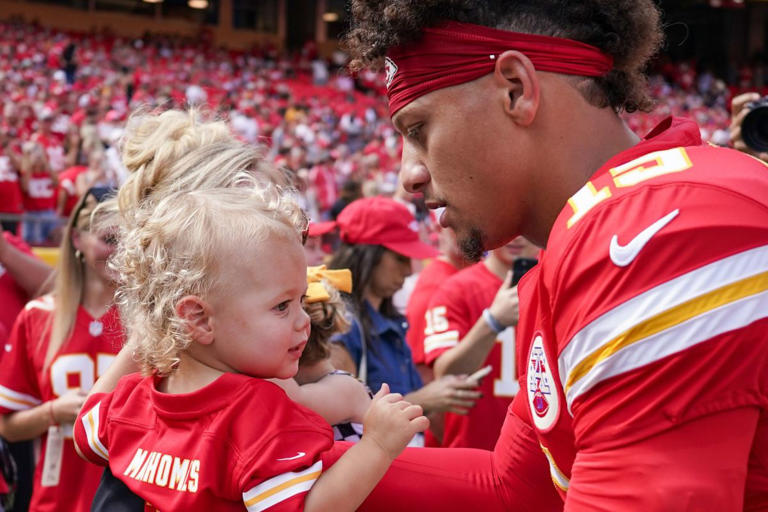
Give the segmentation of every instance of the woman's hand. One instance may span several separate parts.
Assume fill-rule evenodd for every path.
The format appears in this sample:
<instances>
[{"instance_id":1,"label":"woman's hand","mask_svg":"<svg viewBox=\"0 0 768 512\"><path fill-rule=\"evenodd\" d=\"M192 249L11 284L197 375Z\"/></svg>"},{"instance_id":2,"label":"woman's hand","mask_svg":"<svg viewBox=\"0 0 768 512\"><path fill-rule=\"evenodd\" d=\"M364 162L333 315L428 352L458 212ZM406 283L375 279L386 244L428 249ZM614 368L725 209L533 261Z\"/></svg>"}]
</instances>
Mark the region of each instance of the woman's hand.
<instances>
[{"instance_id":1,"label":"woman's hand","mask_svg":"<svg viewBox=\"0 0 768 512\"><path fill-rule=\"evenodd\" d=\"M51 407L53 419L59 424L67 424L74 423L88 395L87 392L80 389L74 389L53 400Z\"/></svg>"},{"instance_id":2,"label":"woman's hand","mask_svg":"<svg viewBox=\"0 0 768 512\"><path fill-rule=\"evenodd\" d=\"M483 394L477 389L479 382L470 379L465 375L447 375L433 381L416 391L407 395L406 399L422 406L426 412L451 412L457 414L466 415Z\"/></svg>"}]
</instances>

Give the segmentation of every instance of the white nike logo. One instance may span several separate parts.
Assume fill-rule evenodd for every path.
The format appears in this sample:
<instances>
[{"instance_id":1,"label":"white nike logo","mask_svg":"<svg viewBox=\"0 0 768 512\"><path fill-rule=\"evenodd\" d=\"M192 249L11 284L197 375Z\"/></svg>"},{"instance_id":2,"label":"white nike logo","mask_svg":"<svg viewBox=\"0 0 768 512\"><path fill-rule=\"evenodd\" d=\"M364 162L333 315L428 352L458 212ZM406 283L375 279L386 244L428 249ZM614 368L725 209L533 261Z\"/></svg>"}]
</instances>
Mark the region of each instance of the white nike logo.
<instances>
[{"instance_id":1,"label":"white nike logo","mask_svg":"<svg viewBox=\"0 0 768 512\"><path fill-rule=\"evenodd\" d=\"M679 209L676 209L647 227L627 244L623 246L619 244L617 235L613 236L610 242L609 253L611 259L614 264L620 267L624 267L630 264L637 256L650 239L676 217L679 213Z\"/></svg>"},{"instance_id":2,"label":"white nike logo","mask_svg":"<svg viewBox=\"0 0 768 512\"><path fill-rule=\"evenodd\" d=\"M302 457L306 455L306 453L304 452L298 452L297 455L296 455L292 457L282 458L276 459L279 461L288 461L297 459Z\"/></svg>"}]
</instances>

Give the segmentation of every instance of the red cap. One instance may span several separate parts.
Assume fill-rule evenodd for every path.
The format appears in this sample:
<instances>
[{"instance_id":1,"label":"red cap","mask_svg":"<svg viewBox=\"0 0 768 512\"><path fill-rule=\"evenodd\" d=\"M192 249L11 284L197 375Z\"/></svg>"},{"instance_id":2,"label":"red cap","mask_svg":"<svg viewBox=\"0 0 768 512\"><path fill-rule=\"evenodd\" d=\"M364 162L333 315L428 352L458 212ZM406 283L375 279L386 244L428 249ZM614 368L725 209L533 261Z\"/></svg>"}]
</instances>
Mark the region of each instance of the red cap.
<instances>
[{"instance_id":1,"label":"red cap","mask_svg":"<svg viewBox=\"0 0 768 512\"><path fill-rule=\"evenodd\" d=\"M359 244L380 245L407 257L420 259L438 257L439 251L419 239L417 221L405 206L392 199L384 197L371 197L357 200L345 207L339 215L337 221L342 241L349 244Z\"/></svg>"},{"instance_id":2,"label":"red cap","mask_svg":"<svg viewBox=\"0 0 768 512\"><path fill-rule=\"evenodd\" d=\"M310 222L308 229L308 237L317 237L323 235L332 231L336 228L337 224L335 221L329 221L325 222Z\"/></svg>"}]
</instances>

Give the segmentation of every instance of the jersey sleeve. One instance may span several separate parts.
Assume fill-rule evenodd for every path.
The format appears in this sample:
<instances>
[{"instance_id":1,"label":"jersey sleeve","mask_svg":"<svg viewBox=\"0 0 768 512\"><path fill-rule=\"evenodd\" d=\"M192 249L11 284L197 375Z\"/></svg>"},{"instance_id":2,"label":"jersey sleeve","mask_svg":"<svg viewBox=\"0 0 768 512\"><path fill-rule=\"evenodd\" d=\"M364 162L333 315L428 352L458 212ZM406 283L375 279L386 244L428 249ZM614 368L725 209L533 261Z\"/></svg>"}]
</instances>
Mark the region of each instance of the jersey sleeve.
<instances>
[{"instance_id":1,"label":"jersey sleeve","mask_svg":"<svg viewBox=\"0 0 768 512\"><path fill-rule=\"evenodd\" d=\"M281 429L266 442L250 448L247 453L239 483L244 505L249 512L272 511L302 511L307 494L324 470L323 456L333 447L333 439L329 428L319 416L313 414L304 415L294 403L274 405L273 412L280 419Z\"/></svg>"},{"instance_id":2,"label":"jersey sleeve","mask_svg":"<svg viewBox=\"0 0 768 512\"><path fill-rule=\"evenodd\" d=\"M424 333L424 352L426 364L432 365L437 358L446 351L456 346L469 331L474 323L467 316L468 308L464 298L465 291L455 279L449 279L439 287L429 304L426 314L427 320Z\"/></svg>"},{"instance_id":3,"label":"jersey sleeve","mask_svg":"<svg viewBox=\"0 0 768 512\"><path fill-rule=\"evenodd\" d=\"M18 316L11 333L10 337L0 358L0 415L34 408L42 403L42 397L30 349L43 341L36 338L34 323L35 311L30 302Z\"/></svg>"},{"instance_id":4,"label":"jersey sleeve","mask_svg":"<svg viewBox=\"0 0 768 512\"><path fill-rule=\"evenodd\" d=\"M83 405L74 426L74 441L82 456L92 463L100 465L107 465L109 460L107 429L107 416L111 402L112 394L97 393L90 396Z\"/></svg>"},{"instance_id":5,"label":"jersey sleeve","mask_svg":"<svg viewBox=\"0 0 768 512\"><path fill-rule=\"evenodd\" d=\"M632 444L708 414L761 403L766 391L768 362L765 344L768 325L768 207L734 192L702 184L652 189L648 186L594 213L558 254L559 267L543 277L553 295L550 299L555 336L558 341L558 373L579 450L598 451Z\"/></svg>"}]
</instances>

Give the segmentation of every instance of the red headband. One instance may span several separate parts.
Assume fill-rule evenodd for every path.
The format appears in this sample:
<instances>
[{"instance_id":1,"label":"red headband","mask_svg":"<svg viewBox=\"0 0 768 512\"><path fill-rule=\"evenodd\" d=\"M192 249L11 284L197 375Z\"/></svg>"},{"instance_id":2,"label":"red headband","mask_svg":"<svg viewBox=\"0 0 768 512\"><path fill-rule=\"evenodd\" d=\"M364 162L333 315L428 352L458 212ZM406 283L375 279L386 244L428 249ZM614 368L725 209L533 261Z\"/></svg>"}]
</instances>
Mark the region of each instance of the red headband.
<instances>
[{"instance_id":1,"label":"red headband","mask_svg":"<svg viewBox=\"0 0 768 512\"><path fill-rule=\"evenodd\" d=\"M415 99L435 90L472 81L493 71L496 57L507 50L516 50L525 54L537 70L583 76L604 76L612 69L613 59L594 46L568 39L506 31L467 23L448 22L440 26L424 29L422 39L417 42L391 49L386 60L386 76L391 116Z\"/></svg>"}]
</instances>

